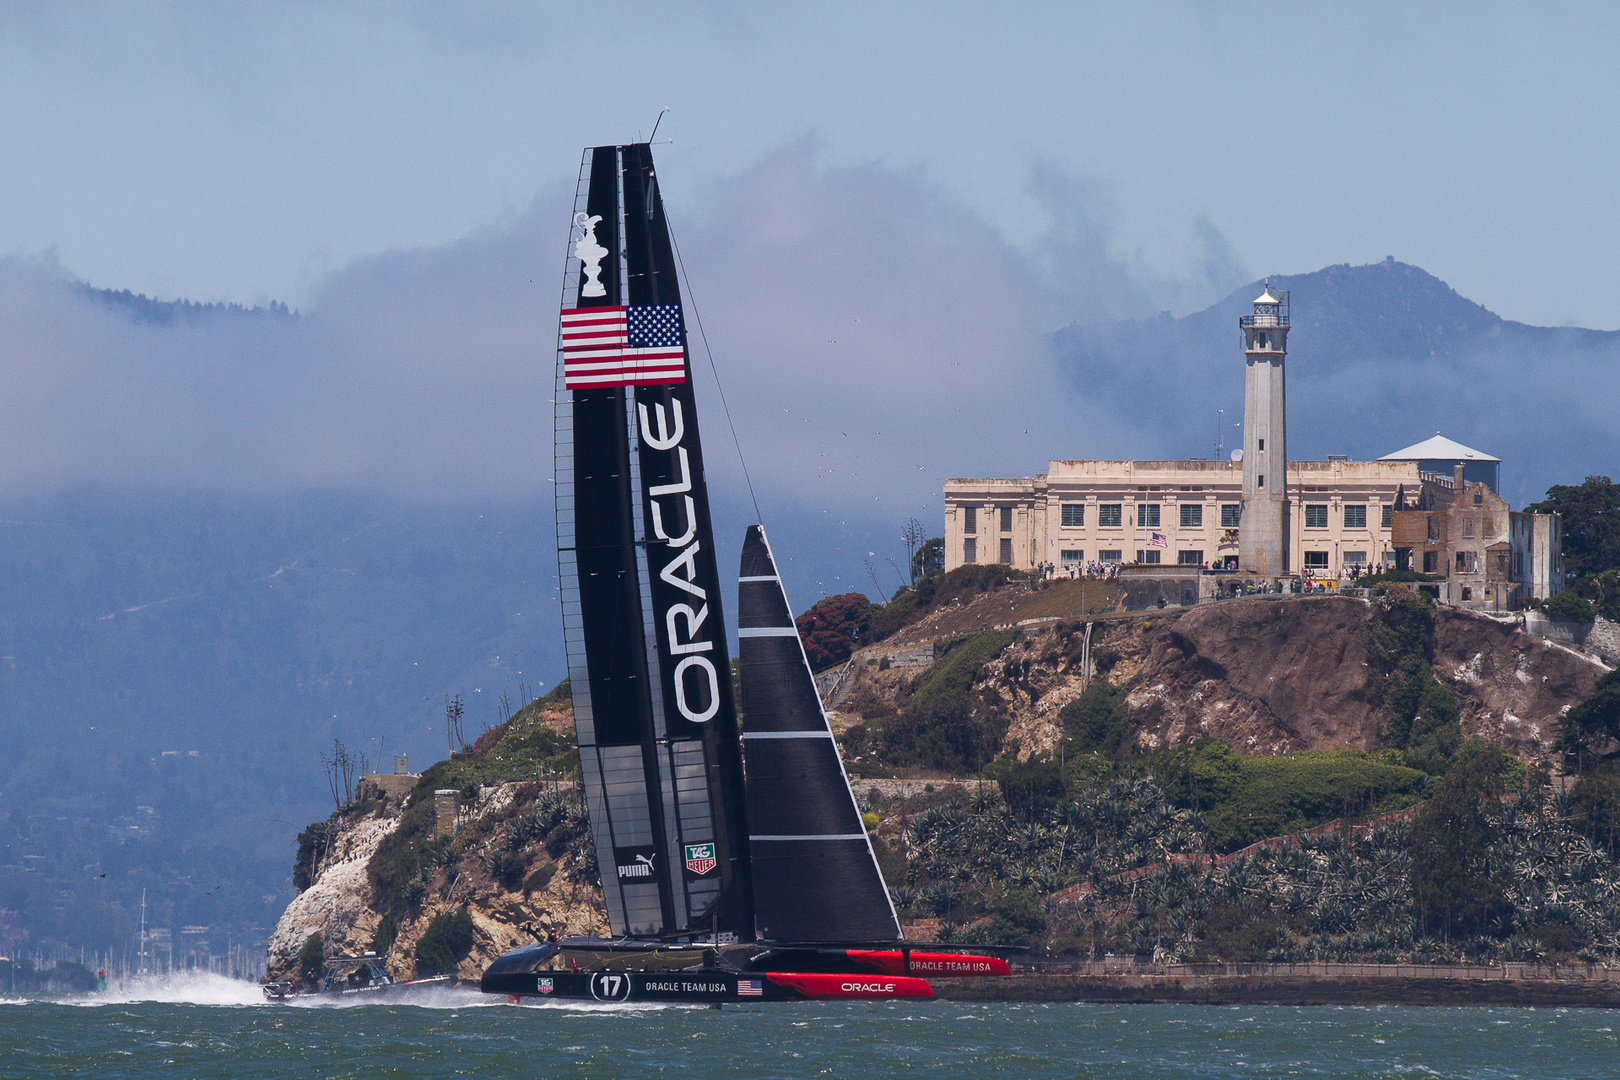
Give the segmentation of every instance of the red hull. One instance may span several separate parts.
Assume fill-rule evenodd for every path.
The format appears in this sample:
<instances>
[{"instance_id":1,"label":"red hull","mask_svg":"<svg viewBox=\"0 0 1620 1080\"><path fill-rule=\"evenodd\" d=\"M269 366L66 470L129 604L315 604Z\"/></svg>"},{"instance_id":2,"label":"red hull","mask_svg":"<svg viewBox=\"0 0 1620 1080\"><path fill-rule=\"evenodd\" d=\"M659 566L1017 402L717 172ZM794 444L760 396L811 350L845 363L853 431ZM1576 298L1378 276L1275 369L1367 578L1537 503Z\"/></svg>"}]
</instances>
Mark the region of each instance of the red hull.
<instances>
[{"instance_id":1,"label":"red hull","mask_svg":"<svg viewBox=\"0 0 1620 1080\"><path fill-rule=\"evenodd\" d=\"M809 973L786 973L772 972L764 976L768 981L805 999L860 999L901 997L912 998L932 998L933 989L924 979L904 976Z\"/></svg>"}]
</instances>

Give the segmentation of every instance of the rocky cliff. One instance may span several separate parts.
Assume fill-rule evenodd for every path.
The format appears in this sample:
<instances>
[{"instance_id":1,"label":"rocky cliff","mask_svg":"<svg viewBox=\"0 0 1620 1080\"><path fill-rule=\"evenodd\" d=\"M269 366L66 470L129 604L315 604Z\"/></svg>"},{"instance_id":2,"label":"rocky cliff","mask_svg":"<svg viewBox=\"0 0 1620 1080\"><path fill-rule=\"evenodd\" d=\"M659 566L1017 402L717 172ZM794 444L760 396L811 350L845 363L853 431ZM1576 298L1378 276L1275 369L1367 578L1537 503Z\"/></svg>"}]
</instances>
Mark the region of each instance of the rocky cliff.
<instances>
[{"instance_id":1,"label":"rocky cliff","mask_svg":"<svg viewBox=\"0 0 1620 1080\"><path fill-rule=\"evenodd\" d=\"M471 940L452 944L455 974L474 981L493 958L551 928L562 934L600 934L608 929L580 790L571 782L519 778L562 774L572 762L572 713L566 697L553 697L531 704L463 752L431 768L404 800L392 799L362 782L355 803L304 833L308 886L290 903L269 940L267 971L270 979L293 979L299 950L312 934L321 936L327 957L377 949L396 978L424 974L433 966L418 962L418 946L437 918L465 911L471 920ZM453 813L440 817L436 791L454 790Z\"/></svg>"},{"instance_id":2,"label":"rocky cliff","mask_svg":"<svg viewBox=\"0 0 1620 1080\"><path fill-rule=\"evenodd\" d=\"M1377 750L1390 746L1390 685L1397 676L1397 648L1418 649L1433 678L1453 691L1464 735L1480 735L1527 760L1549 762L1561 714L1585 697L1607 669L1594 658L1486 616L1424 608L1421 635L1400 639L1402 607L1389 599L1247 598L1142 616L1063 619L1044 614L1014 635L1004 627L993 659L970 671L973 708L1000 712L1006 723L1002 751L1023 760L1055 755L1061 736L1060 711L1093 680L1104 677L1121 690L1129 745L1144 750L1181 746L1201 736L1224 740L1240 754L1274 755L1303 750ZM270 941L270 977L291 978L299 949L312 933L322 936L328 956L378 947L399 977L420 973L416 948L437 917L466 910L473 938L456 958L458 975L474 980L495 955L534 938L526 927L572 933L607 932L590 833L577 789L524 779L566 768L571 756L571 712L565 698L534 703L467 750L431 769L403 804L371 793L324 825L308 866L310 884L288 908ZM911 627L908 642L879 644L857 654L839 687L841 729L904 712L922 680L961 652L920 647L930 627ZM881 816L879 854L894 883L906 881L922 849L907 822L929 805L961 818L955 802L926 785L917 798L863 797ZM441 788L457 791L454 825L442 830L432 802ZM969 604L945 613L959 626L978 630L995 626ZM1167 823L1181 820L1156 803L1154 811ZM976 784L971 801L997 797ZM1007 609L1007 598L990 596L983 601ZM889 654L907 648L900 666Z\"/></svg>"},{"instance_id":3,"label":"rocky cliff","mask_svg":"<svg viewBox=\"0 0 1620 1080\"><path fill-rule=\"evenodd\" d=\"M1124 690L1131 740L1143 750L1180 745L1200 736L1226 740L1238 753L1279 754L1301 750L1380 749L1388 745L1385 685L1387 681L1386 600L1328 596L1290 599L1242 598L1143 616L1098 618L1089 622L1089 673L1085 665L1087 622L1053 620L1023 627L1016 641L980 671L975 688L1005 710L1008 750L1021 759L1057 753L1060 709L1081 694L1088 678L1105 677ZM1584 698L1607 668L1595 657L1523 632L1514 621L1442 608L1434 613L1429 659L1436 677L1456 692L1465 735L1480 735L1529 760L1545 758L1563 712ZM916 668L880 668L881 643L860 653L841 693L844 725L904 708L907 692L923 677Z\"/></svg>"}]
</instances>

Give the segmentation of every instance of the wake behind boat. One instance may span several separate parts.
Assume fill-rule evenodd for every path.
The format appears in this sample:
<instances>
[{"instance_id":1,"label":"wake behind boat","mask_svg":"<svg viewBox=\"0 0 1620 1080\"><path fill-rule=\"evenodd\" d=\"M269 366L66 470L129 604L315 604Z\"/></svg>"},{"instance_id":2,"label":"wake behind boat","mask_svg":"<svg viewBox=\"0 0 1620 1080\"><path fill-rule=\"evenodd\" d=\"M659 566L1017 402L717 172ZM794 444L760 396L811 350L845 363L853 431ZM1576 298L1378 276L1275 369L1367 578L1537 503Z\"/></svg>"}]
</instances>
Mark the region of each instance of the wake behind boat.
<instances>
[{"instance_id":1,"label":"wake behind boat","mask_svg":"<svg viewBox=\"0 0 1620 1080\"><path fill-rule=\"evenodd\" d=\"M741 726L733 692L678 271L648 144L587 149L577 188L558 339L555 436L559 576L580 763L613 938L571 938L515 949L492 962L480 982L485 992L523 997L706 1002L932 996L924 975L1005 975L1009 966L997 957L916 950L905 941L821 703L764 531L753 525L745 537L738 580Z\"/></svg>"}]
</instances>

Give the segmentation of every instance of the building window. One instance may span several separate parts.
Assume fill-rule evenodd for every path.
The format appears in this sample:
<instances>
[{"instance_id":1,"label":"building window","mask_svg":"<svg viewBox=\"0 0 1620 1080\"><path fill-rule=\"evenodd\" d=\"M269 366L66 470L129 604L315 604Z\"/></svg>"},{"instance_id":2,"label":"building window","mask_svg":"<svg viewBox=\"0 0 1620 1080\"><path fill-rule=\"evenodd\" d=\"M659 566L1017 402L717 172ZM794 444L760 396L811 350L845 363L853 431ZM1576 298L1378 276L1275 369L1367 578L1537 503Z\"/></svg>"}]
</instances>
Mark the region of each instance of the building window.
<instances>
[{"instance_id":1,"label":"building window","mask_svg":"<svg viewBox=\"0 0 1620 1080\"><path fill-rule=\"evenodd\" d=\"M1262 438L1258 440L1258 450L1262 453L1265 449L1265 440Z\"/></svg>"},{"instance_id":2,"label":"building window","mask_svg":"<svg viewBox=\"0 0 1620 1080\"><path fill-rule=\"evenodd\" d=\"M999 563L1010 565L1013 560L1013 547L1011 538L1001 538L999 546Z\"/></svg>"},{"instance_id":3,"label":"building window","mask_svg":"<svg viewBox=\"0 0 1620 1080\"><path fill-rule=\"evenodd\" d=\"M1159 527L1161 522L1161 504L1140 504L1137 509L1138 526L1145 527Z\"/></svg>"},{"instance_id":4,"label":"building window","mask_svg":"<svg viewBox=\"0 0 1620 1080\"><path fill-rule=\"evenodd\" d=\"M1186 528L1202 527L1202 504L1182 504L1180 508L1179 521L1181 527Z\"/></svg>"},{"instance_id":5,"label":"building window","mask_svg":"<svg viewBox=\"0 0 1620 1080\"><path fill-rule=\"evenodd\" d=\"M1304 564L1306 569L1326 569L1329 565L1328 552L1316 552L1306 551Z\"/></svg>"},{"instance_id":6,"label":"building window","mask_svg":"<svg viewBox=\"0 0 1620 1080\"><path fill-rule=\"evenodd\" d=\"M1473 538L1475 535L1475 519L1469 517L1464 519L1464 538Z\"/></svg>"},{"instance_id":7,"label":"building window","mask_svg":"<svg viewBox=\"0 0 1620 1080\"><path fill-rule=\"evenodd\" d=\"M1122 561L1120 550L1114 550L1104 549L1099 552L1099 560L1104 563L1118 563Z\"/></svg>"},{"instance_id":8,"label":"building window","mask_svg":"<svg viewBox=\"0 0 1620 1080\"><path fill-rule=\"evenodd\" d=\"M1011 532L1013 523L1013 507L1009 506L1004 506L1000 508L1000 532Z\"/></svg>"},{"instance_id":9,"label":"building window","mask_svg":"<svg viewBox=\"0 0 1620 1080\"><path fill-rule=\"evenodd\" d=\"M1241 504L1222 504L1220 508L1222 528L1239 528L1241 515Z\"/></svg>"},{"instance_id":10,"label":"building window","mask_svg":"<svg viewBox=\"0 0 1620 1080\"><path fill-rule=\"evenodd\" d=\"M1366 553L1362 551L1347 551L1342 553L1342 561L1345 565L1354 566L1360 566L1366 563Z\"/></svg>"},{"instance_id":11,"label":"building window","mask_svg":"<svg viewBox=\"0 0 1620 1080\"><path fill-rule=\"evenodd\" d=\"M965 507L963 510L964 519L963 530L964 534L970 535L976 533L977 507Z\"/></svg>"},{"instance_id":12,"label":"building window","mask_svg":"<svg viewBox=\"0 0 1620 1080\"><path fill-rule=\"evenodd\" d=\"M976 539L970 537L964 540L964 552L963 559L965 564L971 564L977 562Z\"/></svg>"},{"instance_id":13,"label":"building window","mask_svg":"<svg viewBox=\"0 0 1620 1080\"><path fill-rule=\"evenodd\" d=\"M1116 528L1122 526L1122 504L1098 504L1098 526L1106 528L1112 527Z\"/></svg>"},{"instance_id":14,"label":"building window","mask_svg":"<svg viewBox=\"0 0 1620 1080\"><path fill-rule=\"evenodd\" d=\"M1065 568L1080 566L1084 560L1084 552L1080 549L1065 549L1060 551L1060 565Z\"/></svg>"},{"instance_id":15,"label":"building window","mask_svg":"<svg viewBox=\"0 0 1620 1080\"><path fill-rule=\"evenodd\" d=\"M1483 500L1482 497L1482 493L1476 491L1473 495L1473 504L1477 506L1482 504Z\"/></svg>"},{"instance_id":16,"label":"building window","mask_svg":"<svg viewBox=\"0 0 1620 1080\"><path fill-rule=\"evenodd\" d=\"M1472 588L1464 586L1462 590L1462 601L1472 601Z\"/></svg>"},{"instance_id":17,"label":"building window","mask_svg":"<svg viewBox=\"0 0 1620 1080\"><path fill-rule=\"evenodd\" d=\"M1392 528L1393 518L1393 505L1384 505L1381 509L1381 527L1387 529Z\"/></svg>"},{"instance_id":18,"label":"building window","mask_svg":"<svg viewBox=\"0 0 1620 1080\"><path fill-rule=\"evenodd\" d=\"M1427 541L1433 543L1439 541L1439 522L1436 517L1430 516L1427 520Z\"/></svg>"},{"instance_id":19,"label":"building window","mask_svg":"<svg viewBox=\"0 0 1620 1080\"><path fill-rule=\"evenodd\" d=\"M1202 550L1184 550L1178 552L1177 561L1179 565L1186 565L1201 566L1204 560Z\"/></svg>"},{"instance_id":20,"label":"building window","mask_svg":"<svg viewBox=\"0 0 1620 1080\"><path fill-rule=\"evenodd\" d=\"M1265 474L1257 474L1257 488L1264 489L1265 485Z\"/></svg>"},{"instance_id":21,"label":"building window","mask_svg":"<svg viewBox=\"0 0 1620 1080\"><path fill-rule=\"evenodd\" d=\"M1305 509L1305 529L1326 529L1328 525L1328 507L1324 504L1306 504Z\"/></svg>"},{"instance_id":22,"label":"building window","mask_svg":"<svg viewBox=\"0 0 1620 1080\"><path fill-rule=\"evenodd\" d=\"M1366 505L1345 505L1344 510L1344 529L1366 529Z\"/></svg>"},{"instance_id":23,"label":"building window","mask_svg":"<svg viewBox=\"0 0 1620 1080\"><path fill-rule=\"evenodd\" d=\"M1136 551L1136 560L1139 564L1156 565L1161 563L1161 551L1157 549L1147 549Z\"/></svg>"},{"instance_id":24,"label":"building window","mask_svg":"<svg viewBox=\"0 0 1620 1080\"><path fill-rule=\"evenodd\" d=\"M1431 574L1437 572L1437 552L1431 550L1423 552L1423 567L1422 572Z\"/></svg>"},{"instance_id":25,"label":"building window","mask_svg":"<svg viewBox=\"0 0 1620 1080\"><path fill-rule=\"evenodd\" d=\"M1061 523L1063 527L1083 527L1085 523L1085 504L1061 504Z\"/></svg>"},{"instance_id":26,"label":"building window","mask_svg":"<svg viewBox=\"0 0 1620 1080\"><path fill-rule=\"evenodd\" d=\"M1478 551L1460 551L1456 553L1455 566L1457 572L1471 574L1478 573Z\"/></svg>"}]
</instances>

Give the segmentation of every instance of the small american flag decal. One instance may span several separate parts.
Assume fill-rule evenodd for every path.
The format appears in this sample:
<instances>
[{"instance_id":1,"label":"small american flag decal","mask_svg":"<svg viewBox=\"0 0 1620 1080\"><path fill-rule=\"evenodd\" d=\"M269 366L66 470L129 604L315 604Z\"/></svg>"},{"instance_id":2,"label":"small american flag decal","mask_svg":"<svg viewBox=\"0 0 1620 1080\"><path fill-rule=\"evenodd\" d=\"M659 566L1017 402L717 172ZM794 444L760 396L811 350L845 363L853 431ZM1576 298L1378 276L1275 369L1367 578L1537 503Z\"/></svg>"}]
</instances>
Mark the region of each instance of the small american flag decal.
<instances>
[{"instance_id":1,"label":"small american flag decal","mask_svg":"<svg viewBox=\"0 0 1620 1080\"><path fill-rule=\"evenodd\" d=\"M739 978L737 985L737 996L762 997L763 989L763 981L758 979L745 979Z\"/></svg>"}]
</instances>

